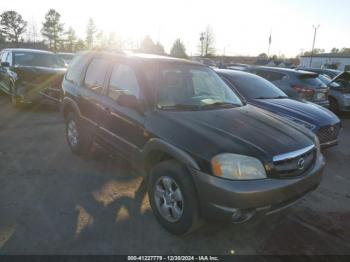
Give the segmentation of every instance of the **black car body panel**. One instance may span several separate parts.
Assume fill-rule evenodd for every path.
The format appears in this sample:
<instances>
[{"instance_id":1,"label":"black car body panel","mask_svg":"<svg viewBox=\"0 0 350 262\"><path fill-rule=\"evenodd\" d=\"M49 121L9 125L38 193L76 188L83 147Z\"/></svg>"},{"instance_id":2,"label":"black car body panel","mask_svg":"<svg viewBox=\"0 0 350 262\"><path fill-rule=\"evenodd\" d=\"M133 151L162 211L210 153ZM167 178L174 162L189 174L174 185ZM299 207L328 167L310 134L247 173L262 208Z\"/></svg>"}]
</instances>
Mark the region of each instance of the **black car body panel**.
<instances>
[{"instance_id":1,"label":"black car body panel","mask_svg":"<svg viewBox=\"0 0 350 262\"><path fill-rule=\"evenodd\" d=\"M157 107L155 102L157 98L156 91L159 86L159 70L170 63L205 69L218 76L209 68L189 61L148 55L130 55L96 52L89 52L75 57L63 81L64 96L61 110L65 119L70 112L75 112L84 125L84 130L90 133L96 141L122 155L147 172L155 162L165 159L175 159L188 168L192 176L204 214L213 207L212 203L229 208L254 208L260 205L281 203L289 200L316 187L319 183L324 163L317 144L317 139L312 132L272 113L251 105L246 105L201 109L173 109L169 110ZM141 88L138 106L124 106L117 100L113 100L109 95L111 84L104 80L97 92L86 85L87 72L98 59L106 59L105 79L111 79L111 69L115 63L132 66ZM263 164L267 175L267 179L247 181L234 181L214 176L211 164L212 157L224 153L239 154L256 158ZM278 174L285 162L289 166L304 157L311 159L307 168L301 172L293 173ZM154 67L154 82L145 79L142 73ZM258 196L260 191L261 201L254 206L249 201ZM240 204L237 202L240 198L247 199ZM232 202L223 199L233 197ZM172 84L179 83L172 78ZM249 200L249 194L255 196ZM221 192L216 197L216 192ZM312 176L316 179L308 179ZM74 73L70 74L72 68Z\"/></svg>"},{"instance_id":2,"label":"black car body panel","mask_svg":"<svg viewBox=\"0 0 350 262\"><path fill-rule=\"evenodd\" d=\"M12 94L15 92L16 96L21 99L22 102L31 102L42 96L58 102L60 101L62 92L61 89L62 81L66 70L63 66L60 68L44 66L39 66L33 65L33 66L14 64L14 57L9 63L9 67L2 67L4 71L1 78L2 80L2 90L8 94ZM11 53L13 57L16 52L28 54L43 54L54 55L53 53L44 51L25 49L6 49L1 52L4 53Z\"/></svg>"}]
</instances>

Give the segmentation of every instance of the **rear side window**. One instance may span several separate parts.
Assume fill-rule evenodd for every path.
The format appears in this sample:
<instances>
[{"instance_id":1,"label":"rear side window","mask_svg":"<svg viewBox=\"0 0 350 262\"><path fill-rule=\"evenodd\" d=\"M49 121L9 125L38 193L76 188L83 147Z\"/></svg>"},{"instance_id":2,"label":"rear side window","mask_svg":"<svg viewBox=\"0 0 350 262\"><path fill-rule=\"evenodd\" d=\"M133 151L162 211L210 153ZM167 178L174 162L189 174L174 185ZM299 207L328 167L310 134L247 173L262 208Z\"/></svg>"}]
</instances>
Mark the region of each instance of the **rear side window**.
<instances>
[{"instance_id":1,"label":"rear side window","mask_svg":"<svg viewBox=\"0 0 350 262\"><path fill-rule=\"evenodd\" d=\"M84 81L86 88L90 89L95 92L101 93L102 92L103 86L106 76L109 65L109 60L97 58L92 60L87 69L85 77L85 81Z\"/></svg>"},{"instance_id":2,"label":"rear side window","mask_svg":"<svg viewBox=\"0 0 350 262\"><path fill-rule=\"evenodd\" d=\"M139 84L134 70L128 65L124 64L116 64L113 68L110 79L109 88L109 95L112 99L116 99L122 94L127 94L134 95L138 98L139 98L140 90Z\"/></svg>"},{"instance_id":3,"label":"rear side window","mask_svg":"<svg viewBox=\"0 0 350 262\"><path fill-rule=\"evenodd\" d=\"M1 58L1 62L5 62L7 58L8 52L3 52Z\"/></svg>"},{"instance_id":4,"label":"rear side window","mask_svg":"<svg viewBox=\"0 0 350 262\"><path fill-rule=\"evenodd\" d=\"M70 65L66 74L66 80L67 80L75 84L79 84L82 76L83 71L87 62L89 58L89 56L85 55L78 55L74 57L74 58L70 64Z\"/></svg>"},{"instance_id":5,"label":"rear side window","mask_svg":"<svg viewBox=\"0 0 350 262\"><path fill-rule=\"evenodd\" d=\"M306 86L314 87L319 88L326 88L326 85L316 76L318 75L313 76L307 75L302 75L298 77L300 78L299 79L302 84Z\"/></svg>"}]
</instances>

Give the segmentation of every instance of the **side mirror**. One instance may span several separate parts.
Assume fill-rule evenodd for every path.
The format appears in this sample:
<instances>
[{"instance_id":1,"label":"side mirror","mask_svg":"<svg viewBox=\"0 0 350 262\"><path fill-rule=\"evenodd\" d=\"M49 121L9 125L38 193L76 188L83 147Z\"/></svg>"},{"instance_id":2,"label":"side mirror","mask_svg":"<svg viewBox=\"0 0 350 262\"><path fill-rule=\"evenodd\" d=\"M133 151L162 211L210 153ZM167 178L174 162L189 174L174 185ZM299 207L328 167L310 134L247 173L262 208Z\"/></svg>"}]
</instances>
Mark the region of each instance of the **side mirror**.
<instances>
[{"instance_id":1,"label":"side mirror","mask_svg":"<svg viewBox=\"0 0 350 262\"><path fill-rule=\"evenodd\" d=\"M10 67L10 64L7 62L1 62L1 66L4 67Z\"/></svg>"},{"instance_id":2,"label":"side mirror","mask_svg":"<svg viewBox=\"0 0 350 262\"><path fill-rule=\"evenodd\" d=\"M140 104L138 99L137 99L135 95L126 94L122 94L118 97L117 102L118 104L125 107L131 108L138 109L140 108Z\"/></svg>"}]
</instances>

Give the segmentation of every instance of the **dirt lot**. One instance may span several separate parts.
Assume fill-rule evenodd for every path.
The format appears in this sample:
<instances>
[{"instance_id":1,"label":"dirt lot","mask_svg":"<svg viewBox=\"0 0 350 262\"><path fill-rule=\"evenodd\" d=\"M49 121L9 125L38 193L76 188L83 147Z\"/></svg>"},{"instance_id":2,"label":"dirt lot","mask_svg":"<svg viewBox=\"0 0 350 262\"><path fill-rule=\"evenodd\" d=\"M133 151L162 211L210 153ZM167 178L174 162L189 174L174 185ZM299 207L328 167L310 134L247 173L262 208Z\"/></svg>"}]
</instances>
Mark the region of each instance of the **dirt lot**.
<instances>
[{"instance_id":1,"label":"dirt lot","mask_svg":"<svg viewBox=\"0 0 350 262\"><path fill-rule=\"evenodd\" d=\"M350 254L350 115L342 115L344 129L340 139L340 145L325 152L327 164L324 178L320 187L297 205L281 213L273 215L241 225L209 225L191 235L184 237L177 237L169 234L158 225L150 210L141 177L119 160L100 153L84 158L77 157L71 153L65 141L63 120L54 106L47 104L16 110L12 108L7 97L0 95L0 254L190 254Z\"/></svg>"}]
</instances>

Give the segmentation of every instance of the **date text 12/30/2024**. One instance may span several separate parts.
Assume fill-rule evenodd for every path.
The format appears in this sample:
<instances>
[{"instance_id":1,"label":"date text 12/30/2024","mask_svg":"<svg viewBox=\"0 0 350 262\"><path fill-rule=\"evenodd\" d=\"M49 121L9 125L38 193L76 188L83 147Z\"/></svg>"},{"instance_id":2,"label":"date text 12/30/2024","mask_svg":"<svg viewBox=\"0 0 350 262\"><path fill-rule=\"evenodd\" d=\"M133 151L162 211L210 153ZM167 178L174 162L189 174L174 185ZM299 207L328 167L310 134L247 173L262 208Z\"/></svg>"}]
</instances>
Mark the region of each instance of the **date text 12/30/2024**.
<instances>
[{"instance_id":1,"label":"date text 12/30/2024","mask_svg":"<svg viewBox=\"0 0 350 262\"><path fill-rule=\"evenodd\" d=\"M219 261L219 259L217 256L213 256L202 255L198 256L128 256L127 259L129 261Z\"/></svg>"}]
</instances>

